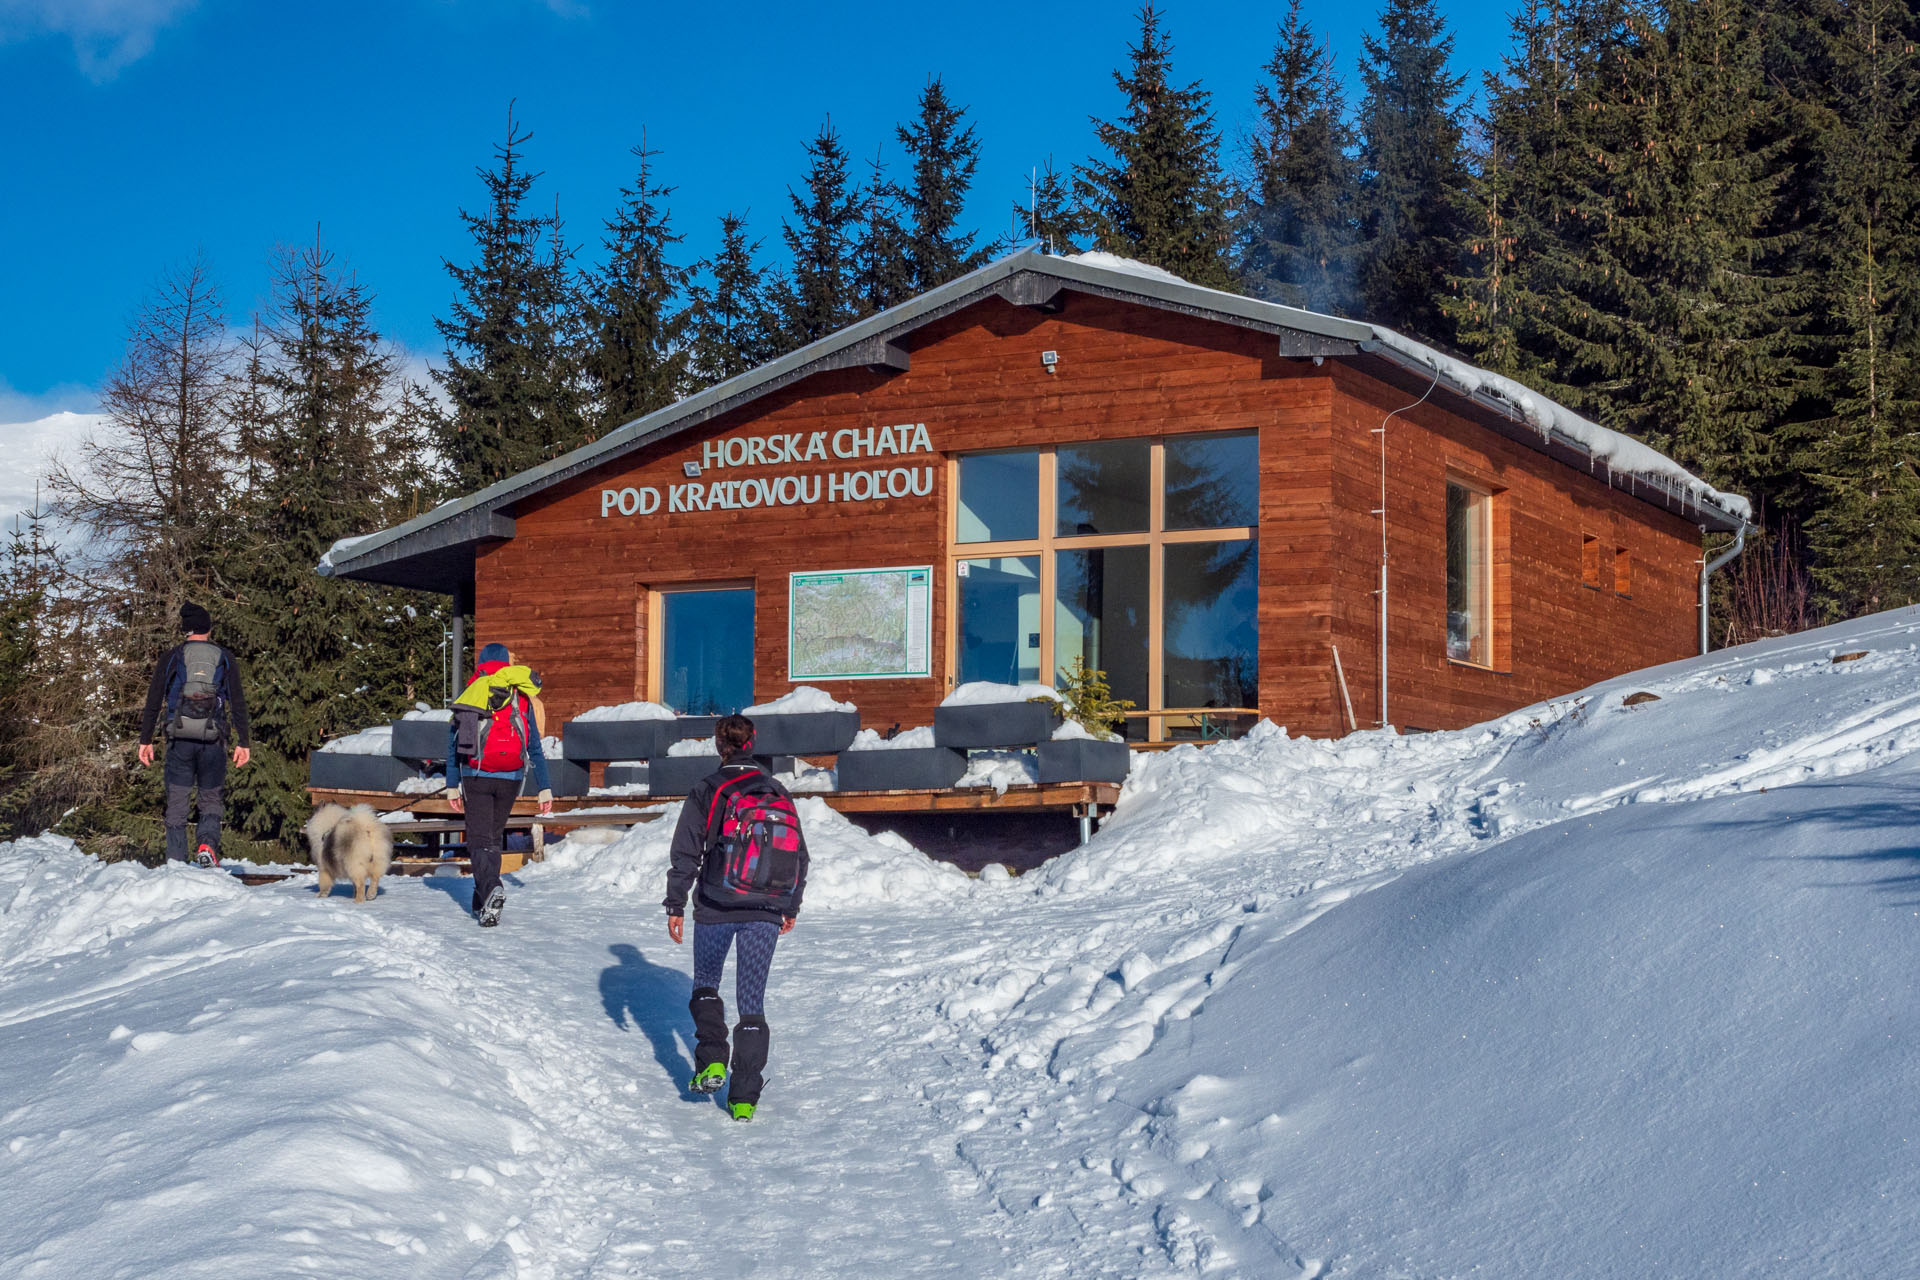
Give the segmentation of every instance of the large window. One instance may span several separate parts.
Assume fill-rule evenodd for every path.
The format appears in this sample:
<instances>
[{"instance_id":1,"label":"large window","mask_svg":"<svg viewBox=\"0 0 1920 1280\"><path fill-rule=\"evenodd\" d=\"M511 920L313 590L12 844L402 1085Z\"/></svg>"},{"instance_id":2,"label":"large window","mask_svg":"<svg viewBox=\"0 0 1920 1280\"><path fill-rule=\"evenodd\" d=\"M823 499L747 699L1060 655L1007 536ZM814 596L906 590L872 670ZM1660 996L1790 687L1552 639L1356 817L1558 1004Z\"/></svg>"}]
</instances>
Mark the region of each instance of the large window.
<instances>
[{"instance_id":1,"label":"large window","mask_svg":"<svg viewBox=\"0 0 1920 1280\"><path fill-rule=\"evenodd\" d=\"M754 702L754 590L750 587L715 587L654 592L651 625L656 665L650 685L655 699L685 715L731 714Z\"/></svg>"},{"instance_id":2,"label":"large window","mask_svg":"<svg viewBox=\"0 0 1920 1280\"><path fill-rule=\"evenodd\" d=\"M1450 659L1481 666L1492 666L1492 503L1490 495L1456 482L1446 486L1447 654Z\"/></svg>"},{"instance_id":3,"label":"large window","mask_svg":"<svg viewBox=\"0 0 1920 1280\"><path fill-rule=\"evenodd\" d=\"M1114 697L1132 700L1142 713L1129 721L1129 737L1154 739L1215 731L1257 702L1256 597L1259 466L1256 435L1235 433L1100 442L960 457L955 463L958 498L953 533L954 669L957 680L1050 680L1076 658L1106 673Z\"/></svg>"}]
</instances>

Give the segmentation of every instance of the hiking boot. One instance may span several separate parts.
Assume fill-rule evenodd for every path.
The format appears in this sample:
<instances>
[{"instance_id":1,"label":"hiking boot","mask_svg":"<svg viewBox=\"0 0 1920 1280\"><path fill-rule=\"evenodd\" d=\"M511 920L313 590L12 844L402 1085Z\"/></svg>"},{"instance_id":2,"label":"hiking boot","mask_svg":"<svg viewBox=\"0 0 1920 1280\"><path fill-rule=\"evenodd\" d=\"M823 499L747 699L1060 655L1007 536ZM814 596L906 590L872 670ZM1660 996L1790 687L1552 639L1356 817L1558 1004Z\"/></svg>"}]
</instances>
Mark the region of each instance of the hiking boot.
<instances>
[{"instance_id":1,"label":"hiking boot","mask_svg":"<svg viewBox=\"0 0 1920 1280\"><path fill-rule=\"evenodd\" d=\"M203 867L220 867L220 860L216 851L210 845L202 843L198 848L193 861L196 866Z\"/></svg>"},{"instance_id":2,"label":"hiking boot","mask_svg":"<svg viewBox=\"0 0 1920 1280\"><path fill-rule=\"evenodd\" d=\"M736 1121L747 1122L753 1119L757 1104L746 1102L734 1102L729 1104L729 1113L732 1119Z\"/></svg>"},{"instance_id":3,"label":"hiking boot","mask_svg":"<svg viewBox=\"0 0 1920 1280\"><path fill-rule=\"evenodd\" d=\"M717 1092L725 1083L727 1070L724 1063L712 1063L696 1074L690 1081L688 1086L691 1092L702 1094L711 1094Z\"/></svg>"},{"instance_id":4,"label":"hiking boot","mask_svg":"<svg viewBox=\"0 0 1920 1280\"><path fill-rule=\"evenodd\" d=\"M496 885L483 906L474 913L477 923L482 927L496 927L506 901L503 887Z\"/></svg>"}]
</instances>

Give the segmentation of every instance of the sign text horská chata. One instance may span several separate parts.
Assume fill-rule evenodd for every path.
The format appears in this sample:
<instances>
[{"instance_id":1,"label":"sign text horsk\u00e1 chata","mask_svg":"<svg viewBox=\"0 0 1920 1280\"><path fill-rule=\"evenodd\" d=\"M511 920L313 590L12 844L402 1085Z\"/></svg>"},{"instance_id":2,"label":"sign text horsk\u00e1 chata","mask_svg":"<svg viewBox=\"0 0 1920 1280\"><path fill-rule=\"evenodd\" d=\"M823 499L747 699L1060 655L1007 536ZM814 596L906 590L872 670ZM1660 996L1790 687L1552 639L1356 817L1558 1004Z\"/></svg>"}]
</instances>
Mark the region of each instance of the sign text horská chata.
<instances>
[{"instance_id":1,"label":"sign text horsk\u00e1 chata","mask_svg":"<svg viewBox=\"0 0 1920 1280\"><path fill-rule=\"evenodd\" d=\"M832 459L854 461L934 453L924 423L757 436L730 436L703 442L699 479L660 487L640 486L600 490L601 517L785 506L929 496L933 490L933 465L871 466L826 473L769 475L740 478L706 478L710 473L749 467L772 467Z\"/></svg>"}]
</instances>

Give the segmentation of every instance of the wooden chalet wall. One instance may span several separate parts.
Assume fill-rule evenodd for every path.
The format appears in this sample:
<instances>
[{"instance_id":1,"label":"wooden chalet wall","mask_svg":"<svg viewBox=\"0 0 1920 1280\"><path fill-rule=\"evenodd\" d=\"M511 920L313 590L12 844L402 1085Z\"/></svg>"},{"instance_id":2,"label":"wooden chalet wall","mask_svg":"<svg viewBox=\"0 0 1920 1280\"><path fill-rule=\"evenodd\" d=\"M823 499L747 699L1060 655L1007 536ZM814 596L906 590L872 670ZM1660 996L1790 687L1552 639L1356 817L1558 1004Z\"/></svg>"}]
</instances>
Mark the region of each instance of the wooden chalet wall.
<instances>
[{"instance_id":1,"label":"wooden chalet wall","mask_svg":"<svg viewBox=\"0 0 1920 1280\"><path fill-rule=\"evenodd\" d=\"M1457 728L1628 671L1689 656L1697 651L1697 591L1700 536L1697 526L1429 403L1393 417L1387 428L1389 714L1401 728ZM1379 724L1379 574L1380 438L1372 432L1415 396L1342 366L1333 376L1336 632L1361 728ZM1493 661L1490 669L1450 660L1446 648L1446 484L1452 478L1493 493ZM1608 551L1602 587L1583 583L1582 544L1588 535ZM1613 550L1625 549L1631 569L1628 594L1615 591Z\"/></svg>"},{"instance_id":2,"label":"wooden chalet wall","mask_svg":"<svg viewBox=\"0 0 1920 1280\"><path fill-rule=\"evenodd\" d=\"M1279 358L1272 335L1071 292L1057 314L988 299L910 334L908 372L826 372L774 392L666 444L638 452L542 494L516 510L516 538L481 548L476 571L475 644L500 640L542 672L555 725L589 707L646 697L648 589L750 583L756 588L756 699L785 693L788 573L917 564L934 565L932 679L809 682L859 706L869 726L927 724L948 683L948 458L969 451L1226 430L1260 431L1259 681L1261 709L1296 732L1336 734L1345 728L1331 656L1338 643L1361 727L1378 718L1374 591L1378 552L1378 461L1371 429L1404 396L1338 364ZM1430 405L1390 435L1394 552L1393 720L1434 728L1464 723L1647 662L1683 656L1692 633L1691 576L1698 540L1692 527ZM700 461L705 440L924 422L936 453L729 469L706 479L832 474L867 466L934 468L931 495L833 504L601 517L601 490L683 483L682 463ZM1445 661L1444 472L1451 465L1502 490L1514 540L1514 589L1525 604L1511 624L1513 670L1496 675ZM1638 568L1631 601L1580 586L1580 534L1585 528L1633 548ZM1054 374L1040 361L1043 350L1059 352Z\"/></svg>"}]
</instances>

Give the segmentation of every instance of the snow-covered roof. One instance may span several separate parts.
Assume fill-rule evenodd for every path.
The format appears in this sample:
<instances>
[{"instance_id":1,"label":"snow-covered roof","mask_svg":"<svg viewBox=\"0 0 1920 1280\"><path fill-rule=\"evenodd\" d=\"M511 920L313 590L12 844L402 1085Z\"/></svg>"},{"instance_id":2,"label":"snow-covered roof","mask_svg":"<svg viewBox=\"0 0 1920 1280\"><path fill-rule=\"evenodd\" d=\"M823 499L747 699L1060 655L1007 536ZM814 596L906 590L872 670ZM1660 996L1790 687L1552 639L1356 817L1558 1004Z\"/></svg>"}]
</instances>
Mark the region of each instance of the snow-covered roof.
<instances>
[{"instance_id":1,"label":"snow-covered roof","mask_svg":"<svg viewBox=\"0 0 1920 1280\"><path fill-rule=\"evenodd\" d=\"M1382 327L1199 286L1154 266L1100 252L1056 256L1024 249L779 358L616 429L596 441L387 530L339 541L316 566L316 572L451 593L471 582L476 546L513 537L516 504L634 451L697 427L802 378L833 370L866 367L906 370L912 356L895 341L942 317L995 295L1015 305L1047 305L1064 290L1093 294L1274 334L1282 355L1376 362L1434 380L1474 421L1710 529L1735 530L1752 516L1746 499L1717 490L1651 448L1596 424L1521 384L1462 362Z\"/></svg>"}]
</instances>

